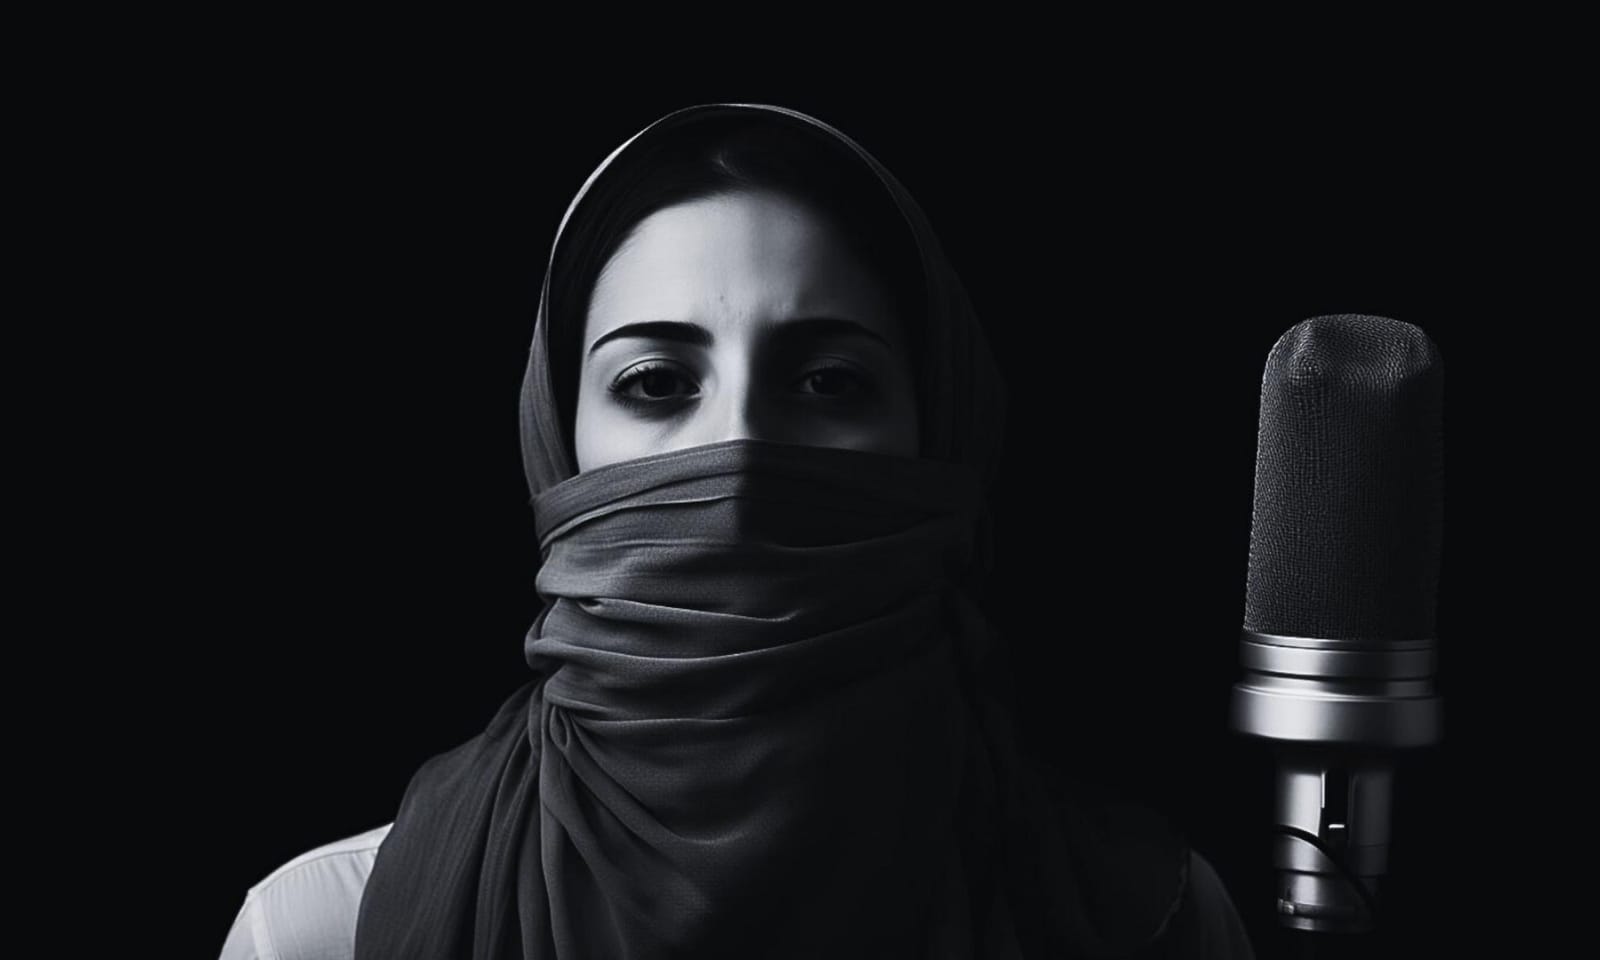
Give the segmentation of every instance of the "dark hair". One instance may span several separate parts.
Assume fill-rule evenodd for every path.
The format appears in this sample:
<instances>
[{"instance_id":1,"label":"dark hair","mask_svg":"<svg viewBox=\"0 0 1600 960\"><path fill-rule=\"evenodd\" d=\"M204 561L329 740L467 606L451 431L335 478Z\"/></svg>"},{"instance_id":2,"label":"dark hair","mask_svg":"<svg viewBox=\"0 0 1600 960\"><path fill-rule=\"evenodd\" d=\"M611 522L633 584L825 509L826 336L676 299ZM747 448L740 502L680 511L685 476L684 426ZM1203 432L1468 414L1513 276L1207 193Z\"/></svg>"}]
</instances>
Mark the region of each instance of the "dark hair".
<instances>
[{"instance_id":1,"label":"dark hair","mask_svg":"<svg viewBox=\"0 0 1600 960\"><path fill-rule=\"evenodd\" d=\"M648 143L626 147L584 195L556 249L551 269L548 337L552 367L550 373L568 450L572 452L584 322L598 274L629 233L647 216L670 206L737 190L762 189L778 192L805 204L833 224L854 255L885 288L895 318L907 342L919 405L923 402L922 372L926 281L914 235L886 185L848 145L782 117L742 115L699 119L688 131L669 131Z\"/></svg>"}]
</instances>

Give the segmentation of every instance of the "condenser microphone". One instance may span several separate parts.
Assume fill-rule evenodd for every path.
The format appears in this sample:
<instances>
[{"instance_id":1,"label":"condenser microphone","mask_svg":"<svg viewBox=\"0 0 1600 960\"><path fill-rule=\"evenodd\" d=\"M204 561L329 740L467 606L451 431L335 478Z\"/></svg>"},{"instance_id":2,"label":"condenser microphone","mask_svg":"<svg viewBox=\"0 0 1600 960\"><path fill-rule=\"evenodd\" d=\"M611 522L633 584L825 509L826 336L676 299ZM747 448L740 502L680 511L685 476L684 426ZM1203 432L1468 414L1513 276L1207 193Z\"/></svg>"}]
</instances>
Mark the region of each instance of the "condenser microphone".
<instances>
[{"instance_id":1,"label":"condenser microphone","mask_svg":"<svg viewBox=\"0 0 1600 960\"><path fill-rule=\"evenodd\" d=\"M1235 731L1270 741L1277 761L1273 860L1277 875L1276 912L1282 925L1304 931L1362 933L1377 927L1380 879L1388 872L1394 775L1400 753L1441 739L1441 700L1436 690L1437 652L1435 621L1442 538L1442 360L1434 343L1415 325L1382 317L1346 314L1313 317L1285 331L1268 353L1262 384L1244 620L1240 648L1243 679L1232 688L1230 724Z\"/></svg>"}]
</instances>

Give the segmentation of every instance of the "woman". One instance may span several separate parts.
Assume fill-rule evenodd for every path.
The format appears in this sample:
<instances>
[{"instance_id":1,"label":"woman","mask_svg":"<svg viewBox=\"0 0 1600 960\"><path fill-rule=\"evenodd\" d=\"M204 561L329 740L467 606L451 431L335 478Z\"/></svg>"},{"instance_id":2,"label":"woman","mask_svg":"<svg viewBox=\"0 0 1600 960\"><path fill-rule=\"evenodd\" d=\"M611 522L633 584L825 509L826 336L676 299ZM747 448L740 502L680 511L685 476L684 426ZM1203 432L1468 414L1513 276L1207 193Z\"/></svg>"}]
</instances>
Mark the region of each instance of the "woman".
<instances>
[{"instance_id":1,"label":"woman","mask_svg":"<svg viewBox=\"0 0 1600 960\"><path fill-rule=\"evenodd\" d=\"M601 164L566 211L551 254L522 393L523 455L542 551L536 588L545 602L524 643L533 678L504 703L483 734L421 765L392 824L301 855L252 888L223 957L254 956L250 942L271 943L279 956L431 957L1251 957L1249 942L1217 875L1166 820L1101 798L1019 753L1012 731L1003 648L976 604L989 570L989 509L1002 432L1003 386L968 300L920 209L894 177L845 134L798 111L758 104L704 104L672 112L629 139Z\"/></svg>"}]
</instances>

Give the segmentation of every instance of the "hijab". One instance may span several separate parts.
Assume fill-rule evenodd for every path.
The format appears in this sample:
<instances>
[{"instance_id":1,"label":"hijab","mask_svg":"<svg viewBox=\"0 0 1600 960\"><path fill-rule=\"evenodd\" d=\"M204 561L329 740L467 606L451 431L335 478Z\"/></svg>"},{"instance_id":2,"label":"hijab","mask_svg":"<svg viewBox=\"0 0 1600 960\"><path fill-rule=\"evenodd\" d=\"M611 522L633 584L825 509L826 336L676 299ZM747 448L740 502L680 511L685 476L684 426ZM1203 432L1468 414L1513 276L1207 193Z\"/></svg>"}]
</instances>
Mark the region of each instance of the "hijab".
<instances>
[{"instance_id":1,"label":"hijab","mask_svg":"<svg viewBox=\"0 0 1600 960\"><path fill-rule=\"evenodd\" d=\"M562 217L545 275L520 402L522 450L541 554L535 588L545 603L523 641L531 679L505 700L481 734L424 762L410 780L361 898L354 953L359 960L430 958L910 957L1128 957L1158 945L1185 892L1189 847L1174 825L1145 807L1114 802L1021 753L1014 727L1005 647L973 598L993 571L990 511L1003 429L1004 387L983 331L922 210L898 181L858 143L815 117L769 104L712 103L669 112L618 146L588 178ZM585 199L640 151L666 137L697 136L707 120L739 115L792 124L834 144L867 168L903 216L922 268L925 298L918 348L922 443L919 457L744 438L672 450L577 472L552 346L551 274L564 240L587 228Z\"/></svg>"}]
</instances>

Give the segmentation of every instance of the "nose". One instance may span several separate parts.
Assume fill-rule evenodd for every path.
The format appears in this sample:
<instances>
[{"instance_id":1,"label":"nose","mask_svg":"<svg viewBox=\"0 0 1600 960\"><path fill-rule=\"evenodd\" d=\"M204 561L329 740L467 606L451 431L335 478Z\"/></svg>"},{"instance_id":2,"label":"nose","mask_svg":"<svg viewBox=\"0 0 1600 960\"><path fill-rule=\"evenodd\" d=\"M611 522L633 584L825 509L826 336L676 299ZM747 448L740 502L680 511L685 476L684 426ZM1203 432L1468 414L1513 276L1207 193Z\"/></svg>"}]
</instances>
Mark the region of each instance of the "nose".
<instances>
[{"instance_id":1,"label":"nose","mask_svg":"<svg viewBox=\"0 0 1600 960\"><path fill-rule=\"evenodd\" d=\"M709 438L703 442L715 442L725 440L746 438L763 439L780 439L781 426L780 419L750 376L741 376L730 382L725 382L719 391L709 426Z\"/></svg>"}]
</instances>

